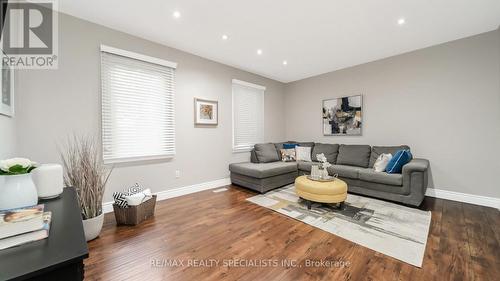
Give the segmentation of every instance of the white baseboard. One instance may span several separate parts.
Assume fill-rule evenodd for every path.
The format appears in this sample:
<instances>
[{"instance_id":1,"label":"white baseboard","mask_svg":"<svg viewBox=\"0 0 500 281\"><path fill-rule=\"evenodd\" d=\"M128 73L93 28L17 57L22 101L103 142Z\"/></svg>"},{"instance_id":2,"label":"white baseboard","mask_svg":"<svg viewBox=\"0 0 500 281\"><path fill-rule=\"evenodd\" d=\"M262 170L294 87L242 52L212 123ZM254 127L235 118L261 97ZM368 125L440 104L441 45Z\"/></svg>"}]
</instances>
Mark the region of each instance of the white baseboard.
<instances>
[{"instance_id":1,"label":"white baseboard","mask_svg":"<svg viewBox=\"0 0 500 281\"><path fill-rule=\"evenodd\" d=\"M171 198L177 197L193 193L202 191L216 188L232 184L229 178L225 178L218 180L187 186L166 190L155 193L157 196L157 201L165 200ZM103 202L103 212L108 213L113 212L113 201L108 202Z\"/></svg>"},{"instance_id":2,"label":"white baseboard","mask_svg":"<svg viewBox=\"0 0 500 281\"><path fill-rule=\"evenodd\" d=\"M456 192L432 188L428 188L426 192L426 196L455 201L490 207L496 208L500 210L500 198L489 197L470 194ZM226 178L217 180L188 186L187 186L166 190L155 193L158 201L164 200L197 192L216 188L232 184L229 178ZM103 212L106 213L113 212L113 206L112 208L113 201L103 203Z\"/></svg>"},{"instance_id":3,"label":"white baseboard","mask_svg":"<svg viewBox=\"0 0 500 281\"><path fill-rule=\"evenodd\" d=\"M438 189L428 188L426 192L426 196L455 201L490 207L496 208L500 210L500 198L482 196L470 194L456 192Z\"/></svg>"}]
</instances>

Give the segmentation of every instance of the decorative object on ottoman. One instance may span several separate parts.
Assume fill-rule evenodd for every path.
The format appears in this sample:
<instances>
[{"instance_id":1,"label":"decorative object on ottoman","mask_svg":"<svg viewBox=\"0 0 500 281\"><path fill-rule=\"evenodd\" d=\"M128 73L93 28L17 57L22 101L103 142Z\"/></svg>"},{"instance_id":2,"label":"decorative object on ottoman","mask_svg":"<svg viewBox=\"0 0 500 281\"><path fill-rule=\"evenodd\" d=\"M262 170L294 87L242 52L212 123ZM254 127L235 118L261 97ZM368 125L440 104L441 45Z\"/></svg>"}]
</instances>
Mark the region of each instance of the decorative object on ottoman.
<instances>
[{"instance_id":1,"label":"decorative object on ottoman","mask_svg":"<svg viewBox=\"0 0 500 281\"><path fill-rule=\"evenodd\" d=\"M328 168L332 166L327 160L327 159L323 153L316 155L316 159L321 163L319 167L319 178L321 179L325 179L329 177L329 175L327 169Z\"/></svg>"},{"instance_id":2,"label":"decorative object on ottoman","mask_svg":"<svg viewBox=\"0 0 500 281\"><path fill-rule=\"evenodd\" d=\"M308 208L312 207L311 206L311 202L330 203L341 203L340 208L347 197L347 184L343 181L339 179L335 179L334 181L316 181L308 179L307 176L301 176L295 179L295 191L298 196L303 199L307 200Z\"/></svg>"},{"instance_id":3,"label":"decorative object on ottoman","mask_svg":"<svg viewBox=\"0 0 500 281\"><path fill-rule=\"evenodd\" d=\"M64 169L64 182L66 186L72 186L75 188L80 206L86 240L89 241L98 237L102 228L104 215L102 211L102 202L105 186L108 180L112 170L105 167L102 162L98 147L94 138L90 137L80 137L74 136L73 139L68 140L65 153L61 153Z\"/></svg>"},{"instance_id":4,"label":"decorative object on ottoman","mask_svg":"<svg viewBox=\"0 0 500 281\"><path fill-rule=\"evenodd\" d=\"M34 170L32 174L35 185L37 189L38 197L44 199L57 198L63 191L63 169L61 165L57 164L43 164Z\"/></svg>"},{"instance_id":5,"label":"decorative object on ottoman","mask_svg":"<svg viewBox=\"0 0 500 281\"><path fill-rule=\"evenodd\" d=\"M24 158L14 158L0 161L0 210L13 209L36 205L38 202L38 198L37 191L30 172L36 168L36 163Z\"/></svg>"},{"instance_id":6,"label":"decorative object on ottoman","mask_svg":"<svg viewBox=\"0 0 500 281\"><path fill-rule=\"evenodd\" d=\"M115 204L113 206L115 217L117 225L137 225L146 220L154 216L155 207L156 203L157 195L152 195L151 198L138 205L134 206L129 206L126 208L122 208Z\"/></svg>"}]
</instances>

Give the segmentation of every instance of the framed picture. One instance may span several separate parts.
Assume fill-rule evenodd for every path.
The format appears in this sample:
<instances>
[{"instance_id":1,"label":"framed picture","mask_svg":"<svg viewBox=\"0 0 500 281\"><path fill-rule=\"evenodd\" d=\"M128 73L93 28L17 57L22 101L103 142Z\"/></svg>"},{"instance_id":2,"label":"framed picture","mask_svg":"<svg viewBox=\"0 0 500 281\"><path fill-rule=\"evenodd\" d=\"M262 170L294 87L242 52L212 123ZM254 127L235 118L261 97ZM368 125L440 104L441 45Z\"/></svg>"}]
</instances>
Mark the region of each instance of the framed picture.
<instances>
[{"instance_id":1,"label":"framed picture","mask_svg":"<svg viewBox=\"0 0 500 281\"><path fill-rule=\"evenodd\" d=\"M207 100L195 98L194 104L195 116L195 125L209 125L218 126L218 101Z\"/></svg>"},{"instance_id":2,"label":"framed picture","mask_svg":"<svg viewBox=\"0 0 500 281\"><path fill-rule=\"evenodd\" d=\"M4 65L1 70L0 88L1 88L0 112L0 114L12 117L14 114L14 71L8 66Z\"/></svg>"},{"instance_id":3,"label":"framed picture","mask_svg":"<svg viewBox=\"0 0 500 281\"><path fill-rule=\"evenodd\" d=\"M328 136L357 135L361 135L362 131L362 95L356 95L354 96L349 96L331 99L323 100L322 109L323 131L323 135Z\"/></svg>"}]
</instances>

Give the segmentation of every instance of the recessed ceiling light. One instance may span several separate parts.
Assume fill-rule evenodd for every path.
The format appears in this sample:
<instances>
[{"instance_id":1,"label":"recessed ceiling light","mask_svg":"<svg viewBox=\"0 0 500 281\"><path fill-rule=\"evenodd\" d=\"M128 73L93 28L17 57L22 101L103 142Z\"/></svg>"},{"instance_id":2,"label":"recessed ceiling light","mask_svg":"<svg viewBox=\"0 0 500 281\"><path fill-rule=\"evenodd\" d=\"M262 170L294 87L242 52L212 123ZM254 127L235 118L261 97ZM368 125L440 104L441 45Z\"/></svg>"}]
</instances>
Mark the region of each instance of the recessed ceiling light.
<instances>
[{"instance_id":1,"label":"recessed ceiling light","mask_svg":"<svg viewBox=\"0 0 500 281\"><path fill-rule=\"evenodd\" d=\"M258 49L257 52L258 55L260 55L264 52L260 49Z\"/></svg>"},{"instance_id":2,"label":"recessed ceiling light","mask_svg":"<svg viewBox=\"0 0 500 281\"><path fill-rule=\"evenodd\" d=\"M397 23L400 25L406 24L405 23L405 19L403 18L399 18L401 19L398 19Z\"/></svg>"},{"instance_id":3,"label":"recessed ceiling light","mask_svg":"<svg viewBox=\"0 0 500 281\"><path fill-rule=\"evenodd\" d=\"M180 18L181 17L181 13L178 11L174 11L173 13L173 17L176 18Z\"/></svg>"},{"instance_id":4,"label":"recessed ceiling light","mask_svg":"<svg viewBox=\"0 0 500 281\"><path fill-rule=\"evenodd\" d=\"M224 34L223 33L222 38L223 40L227 40L228 39L228 35Z\"/></svg>"},{"instance_id":5,"label":"recessed ceiling light","mask_svg":"<svg viewBox=\"0 0 500 281\"><path fill-rule=\"evenodd\" d=\"M283 65L287 65L288 63L285 59L283 62Z\"/></svg>"}]
</instances>

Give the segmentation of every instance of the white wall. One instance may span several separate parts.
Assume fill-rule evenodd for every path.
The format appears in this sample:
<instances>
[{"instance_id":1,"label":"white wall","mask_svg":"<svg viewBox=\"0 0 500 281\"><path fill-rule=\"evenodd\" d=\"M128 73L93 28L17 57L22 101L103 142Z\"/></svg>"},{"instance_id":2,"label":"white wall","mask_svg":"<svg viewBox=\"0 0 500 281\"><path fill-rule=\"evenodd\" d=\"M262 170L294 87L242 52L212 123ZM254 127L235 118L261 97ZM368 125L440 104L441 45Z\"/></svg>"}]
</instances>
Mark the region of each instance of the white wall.
<instances>
[{"instance_id":1,"label":"white wall","mask_svg":"<svg viewBox=\"0 0 500 281\"><path fill-rule=\"evenodd\" d=\"M12 117L5 116L0 114L0 160L17 156L16 153L16 130L15 115ZM15 99L17 88L17 71L15 71L14 82L14 99Z\"/></svg>"},{"instance_id":2,"label":"white wall","mask_svg":"<svg viewBox=\"0 0 500 281\"><path fill-rule=\"evenodd\" d=\"M111 193L134 183L139 182L157 191L196 184L228 177L228 163L249 160L249 153L233 154L232 149L231 98L231 80L234 78L266 86L265 101L265 137L267 141L280 141L285 137L284 116L284 85L280 83L180 51L63 14L59 18L59 70L20 71L18 93L16 102L17 118L18 153L43 163L60 161L57 146L73 133L98 135L100 131L100 60L99 45L103 44L179 63L176 73L176 156L173 160L142 163L132 163L116 167L111 177L105 197L105 201L111 200ZM193 102L194 97L219 100L219 125L215 128L194 128ZM175 170L181 170L181 178L175 179Z\"/></svg>"},{"instance_id":3,"label":"white wall","mask_svg":"<svg viewBox=\"0 0 500 281\"><path fill-rule=\"evenodd\" d=\"M16 151L15 147L16 133L15 127L15 123L14 119L0 114L0 160L3 159L13 157Z\"/></svg>"},{"instance_id":4,"label":"white wall","mask_svg":"<svg viewBox=\"0 0 500 281\"><path fill-rule=\"evenodd\" d=\"M331 143L385 145L408 144L415 156L429 159L431 164L431 186L440 189L500 198L498 175L500 171L500 38L498 30L397 56L337 71L291 83L286 85L286 139L309 140ZM362 93L364 100L363 135L359 137L326 137L322 135L321 102L324 99Z\"/></svg>"}]
</instances>

